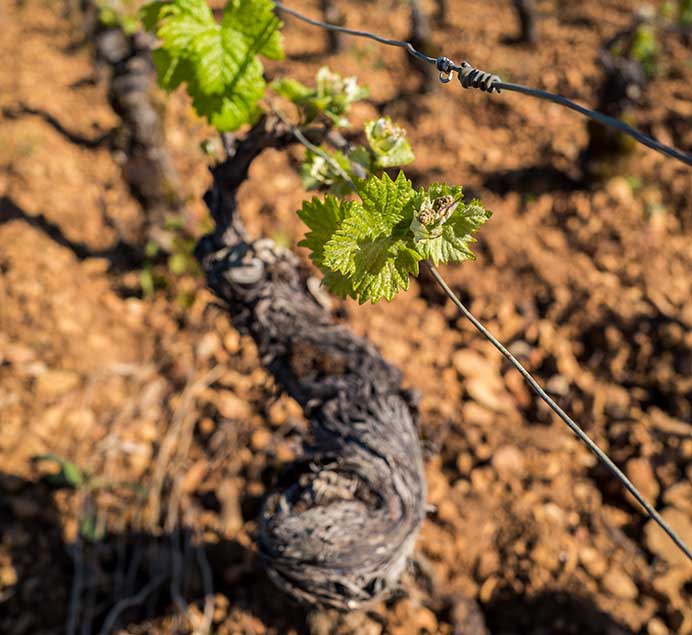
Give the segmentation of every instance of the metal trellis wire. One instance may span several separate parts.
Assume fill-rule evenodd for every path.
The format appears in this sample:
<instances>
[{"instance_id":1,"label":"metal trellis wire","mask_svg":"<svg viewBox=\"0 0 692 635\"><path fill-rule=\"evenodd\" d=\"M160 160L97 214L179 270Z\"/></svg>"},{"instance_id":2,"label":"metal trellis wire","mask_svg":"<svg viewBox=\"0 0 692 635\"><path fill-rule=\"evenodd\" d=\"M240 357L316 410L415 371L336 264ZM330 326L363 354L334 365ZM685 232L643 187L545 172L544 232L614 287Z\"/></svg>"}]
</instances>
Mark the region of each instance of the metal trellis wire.
<instances>
[{"instance_id":1,"label":"metal trellis wire","mask_svg":"<svg viewBox=\"0 0 692 635\"><path fill-rule=\"evenodd\" d=\"M646 146L692 167L692 155L667 145L641 132L617 119L583 106L565 97L560 95L514 83L504 82L496 75L480 70L465 61L458 65L445 56L434 58L426 55L416 49L410 42L386 38L367 31L353 29L321 21L304 15L276 0L275 5L279 10L300 20L317 27L358 37L367 38L385 45L402 48L415 58L435 66L440 73L440 81L445 84L451 81L455 71L463 88L476 88L490 93L505 90L519 93L555 103L575 111L603 125L611 127L633 138L638 142Z\"/></svg>"},{"instance_id":2,"label":"metal trellis wire","mask_svg":"<svg viewBox=\"0 0 692 635\"><path fill-rule=\"evenodd\" d=\"M385 38L369 32L351 29L310 18L276 1L275 6L281 11L314 26L359 37L367 38L389 46L402 48L418 59L435 65L440 74L439 78L442 83L449 83L456 72L462 87L479 89L490 93L510 90L556 103L571 109L602 124L612 127L632 137L639 142L666 155L692 166L692 155L676 150L644 134L616 119L584 107L562 96L517 84L502 82L498 76L477 69L467 62L456 64L446 57L432 58L415 49L410 42ZM548 406L595 455L639 503L651 519L656 522L691 562L692 551L617 466L561 407L552 399L532 376L510 352L487 329L466 307L454 293L433 265L426 263L433 277L457 308L472 324L520 373L531 388ZM307 140L298 128L292 127L292 132L301 143L330 162L331 158ZM347 174L345 180L355 190L355 186Z\"/></svg>"}]
</instances>

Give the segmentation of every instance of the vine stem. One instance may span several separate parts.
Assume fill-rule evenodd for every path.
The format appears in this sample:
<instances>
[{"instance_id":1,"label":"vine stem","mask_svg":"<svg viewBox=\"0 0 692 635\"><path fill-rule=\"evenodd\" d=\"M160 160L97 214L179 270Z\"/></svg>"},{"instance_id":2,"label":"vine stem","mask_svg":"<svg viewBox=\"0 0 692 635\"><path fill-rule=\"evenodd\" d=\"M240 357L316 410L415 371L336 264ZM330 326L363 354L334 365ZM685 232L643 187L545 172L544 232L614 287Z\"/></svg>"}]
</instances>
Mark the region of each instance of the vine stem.
<instances>
[{"instance_id":1,"label":"vine stem","mask_svg":"<svg viewBox=\"0 0 692 635\"><path fill-rule=\"evenodd\" d=\"M274 108L272 108L273 113L286 125L297 140L310 151L324 159L349 186L354 193L357 193L357 189L353 181L347 172L328 154L307 139L300 129L292 124L281 112Z\"/></svg>"},{"instance_id":2,"label":"vine stem","mask_svg":"<svg viewBox=\"0 0 692 635\"><path fill-rule=\"evenodd\" d=\"M452 290L434 266L426 261L425 263L436 282L458 309L472 324L512 365L523 377L531 388L592 452L622 484L646 511L649 516L659 525L688 559L692 562L692 551L655 509L639 492L635 486L622 471L557 403L552 399L532 376L502 343L498 341L478 319L473 315Z\"/></svg>"}]
</instances>

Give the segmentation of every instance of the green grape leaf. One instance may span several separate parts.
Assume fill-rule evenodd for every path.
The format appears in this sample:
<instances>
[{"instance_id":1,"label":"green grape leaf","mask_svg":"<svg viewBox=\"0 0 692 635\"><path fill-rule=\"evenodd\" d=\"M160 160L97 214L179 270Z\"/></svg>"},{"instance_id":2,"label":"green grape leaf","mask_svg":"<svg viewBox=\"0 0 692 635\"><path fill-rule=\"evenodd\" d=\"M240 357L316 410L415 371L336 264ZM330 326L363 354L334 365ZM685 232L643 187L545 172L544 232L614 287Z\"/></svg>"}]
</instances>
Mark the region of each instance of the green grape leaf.
<instances>
[{"instance_id":1,"label":"green grape leaf","mask_svg":"<svg viewBox=\"0 0 692 635\"><path fill-rule=\"evenodd\" d=\"M330 271L342 274L352 281L351 290L361 304L369 300L374 303L383 297L388 300L392 299L400 289L407 289L409 274L417 275L419 261L421 257L410 242L398 235L396 228L406 217L405 211L415 194L409 180L401 172L394 182L386 173L380 178L373 176L356 184L361 203L351 203L340 225L324 245L321 258L322 266Z\"/></svg>"},{"instance_id":2,"label":"green grape leaf","mask_svg":"<svg viewBox=\"0 0 692 635\"><path fill-rule=\"evenodd\" d=\"M435 264L476 259L469 246L475 239L472 235L492 216L477 200L465 205L461 186L452 187L436 183L431 185L427 192L423 191L418 192L414 204L416 211L410 225L416 248L423 258L430 259Z\"/></svg>"},{"instance_id":3,"label":"green grape leaf","mask_svg":"<svg viewBox=\"0 0 692 635\"><path fill-rule=\"evenodd\" d=\"M393 123L389 117L384 117L365 123L365 131L369 146L374 156L374 167L379 169L405 165L413 161L415 157L410 143L406 137L405 130Z\"/></svg>"},{"instance_id":4,"label":"green grape leaf","mask_svg":"<svg viewBox=\"0 0 692 635\"><path fill-rule=\"evenodd\" d=\"M312 261L324 274L323 283L335 294L356 299L362 304L368 301L375 303L381 299L391 300L399 290L408 288L410 275L418 275L420 259L429 258L435 263L468 260L474 257L468 245L474 241L473 233L492 216L477 200L465 205L461 188L433 183L428 190L414 191L410 182L401 171L394 181L386 173L381 177L373 176L355 182L360 201L340 200L328 194L323 201L317 198L305 203L298 214L311 230L299 245L310 248Z\"/></svg>"},{"instance_id":5,"label":"green grape leaf","mask_svg":"<svg viewBox=\"0 0 692 635\"><path fill-rule=\"evenodd\" d=\"M253 48L256 54L262 55L268 59L277 60L283 59L284 55L281 35L279 29L282 24L276 17L274 13L274 3L270 0L229 0L225 8L221 24L222 32L233 37L238 33L244 38L249 47Z\"/></svg>"},{"instance_id":6,"label":"green grape leaf","mask_svg":"<svg viewBox=\"0 0 692 635\"><path fill-rule=\"evenodd\" d=\"M283 78L272 82L271 87L278 94L295 103L300 103L314 94L313 89L292 78Z\"/></svg>"},{"instance_id":7,"label":"green grape leaf","mask_svg":"<svg viewBox=\"0 0 692 635\"><path fill-rule=\"evenodd\" d=\"M345 233L338 232L324 247L323 265L330 271L342 275L351 281L350 289L361 304L369 300L374 304L383 297L388 300L392 299L400 289L408 289L409 274L418 275L418 262L423 258L405 239L397 238L391 235L378 238L354 240Z\"/></svg>"},{"instance_id":8,"label":"green grape leaf","mask_svg":"<svg viewBox=\"0 0 692 635\"><path fill-rule=\"evenodd\" d=\"M350 219L351 223L348 229L352 231L362 232L364 236L372 237L391 232L395 226L412 214L409 204L415 195L411 182L401 170L394 182L385 172L381 177L373 176L356 182L357 192L362 202L363 213L355 215Z\"/></svg>"},{"instance_id":9,"label":"green grape leaf","mask_svg":"<svg viewBox=\"0 0 692 635\"><path fill-rule=\"evenodd\" d=\"M409 285L409 275L418 276L418 262L422 259L421 255L404 240L388 237L362 243L355 259L355 270L353 277L355 290L360 304L370 301L374 304L383 297L388 301L392 300L400 289L407 290Z\"/></svg>"},{"instance_id":10,"label":"green grape leaf","mask_svg":"<svg viewBox=\"0 0 692 635\"><path fill-rule=\"evenodd\" d=\"M357 296L352 279L339 272L325 270L322 283L333 294L343 298L349 297L353 299L357 299Z\"/></svg>"},{"instance_id":11,"label":"green grape leaf","mask_svg":"<svg viewBox=\"0 0 692 635\"><path fill-rule=\"evenodd\" d=\"M355 77L344 78L325 67L321 67L316 76L316 87L312 89L294 79L283 79L273 82L271 87L274 91L293 102L298 106L302 113L304 123L309 123L316 119L319 114L323 114L336 127L346 127L350 124L343 115L347 113L353 103L367 97L369 93L367 89L358 85Z\"/></svg>"},{"instance_id":12,"label":"green grape leaf","mask_svg":"<svg viewBox=\"0 0 692 635\"><path fill-rule=\"evenodd\" d=\"M153 57L160 85L169 92L185 82L197 113L207 118L220 131L231 131L255 120L258 113L258 103L264 93L263 67L257 56L261 54L271 59L280 59L283 55L279 30L281 22L274 16L272 0L229 0L220 24L216 22L210 8L204 0L171 0L153 2L144 6L140 11L141 20L147 30L154 32L160 41L160 47L154 51Z\"/></svg>"},{"instance_id":13,"label":"green grape leaf","mask_svg":"<svg viewBox=\"0 0 692 635\"><path fill-rule=\"evenodd\" d=\"M321 269L325 266L323 262L324 254L324 246L341 226L344 220L351 212L356 203L351 201L344 201L328 195L323 201L315 197L310 201L304 201L301 210L298 211L298 215L301 219L311 230L298 245L311 249L311 258L316 266Z\"/></svg>"}]
</instances>

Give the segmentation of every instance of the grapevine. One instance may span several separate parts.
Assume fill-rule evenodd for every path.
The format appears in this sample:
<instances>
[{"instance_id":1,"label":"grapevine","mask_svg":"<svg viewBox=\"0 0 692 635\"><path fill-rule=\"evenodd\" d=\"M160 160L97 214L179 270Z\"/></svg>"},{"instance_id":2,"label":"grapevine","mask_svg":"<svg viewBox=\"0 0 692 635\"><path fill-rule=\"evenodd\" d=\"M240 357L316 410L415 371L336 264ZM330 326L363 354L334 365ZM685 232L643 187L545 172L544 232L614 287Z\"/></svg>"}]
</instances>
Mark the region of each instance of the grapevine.
<instances>
[{"instance_id":1,"label":"grapevine","mask_svg":"<svg viewBox=\"0 0 692 635\"><path fill-rule=\"evenodd\" d=\"M142 23L160 39L154 58L161 86L170 91L184 83L196 111L222 132L236 131L247 124L254 125L247 139L259 139L252 153L298 141L307 147L301 173L305 189L328 191L324 196L305 201L297 214L309 229L300 245L309 248L311 261L323 274L322 284L337 296L354 298L360 303L392 300L398 292L408 289L410 276L417 276L423 263L463 314L518 369L531 387L627 488L691 561L692 552L612 461L543 390L514 357L469 313L434 268L437 264L461 262L475 258L471 249L475 234L491 216L479 200L464 201L462 186L434 183L427 188L416 188L403 170L392 171L415 160L404 130L389 118L381 118L365 123L363 145L338 142L335 132L349 126L348 112L352 104L368 94L352 77L344 78L324 67L318 72L313 88L289 77L278 78L267 87L258 55L274 60L282 57L280 21L273 13L274 6L308 23L402 48L418 60L435 65L444 84L457 76L463 88L476 88L490 93L508 90L553 101L627 134L643 144L690 165L692 158L643 134L613 118L588 109L558 95L501 81L497 76L476 69L467 62L457 64L445 57L432 58L416 50L412 44L313 20L270 0L229 1L219 24L203 0L155 1L141 9ZM252 250L236 255L242 266L234 261L231 285L260 283L263 265L243 261ZM306 599L285 579L293 574L278 552L266 547L277 563L273 576L297 596ZM214 213L219 229L198 251L209 269L211 246L227 228L223 210ZM273 101L277 98L288 100L296 110L297 122L292 124ZM209 283L221 296L226 293L221 273L213 273ZM644 38L636 41L638 53L650 60L654 53ZM273 112L284 129L265 129L266 112ZM224 192L223 174L224 164L215 172L216 186ZM252 258L261 263L275 260L259 250ZM321 600L338 604L332 590ZM271 103L263 116L261 105L264 99ZM287 538L278 528L274 537Z\"/></svg>"}]
</instances>

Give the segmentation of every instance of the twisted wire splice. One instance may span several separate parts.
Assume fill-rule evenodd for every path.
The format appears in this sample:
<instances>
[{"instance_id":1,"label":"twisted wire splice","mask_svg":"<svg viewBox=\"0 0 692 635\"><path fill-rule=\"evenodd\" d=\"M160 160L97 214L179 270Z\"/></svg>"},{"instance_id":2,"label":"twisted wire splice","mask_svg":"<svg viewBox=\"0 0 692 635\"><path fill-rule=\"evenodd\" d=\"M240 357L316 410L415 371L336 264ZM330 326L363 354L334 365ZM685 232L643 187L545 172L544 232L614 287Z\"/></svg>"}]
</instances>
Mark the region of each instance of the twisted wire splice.
<instances>
[{"instance_id":1,"label":"twisted wire splice","mask_svg":"<svg viewBox=\"0 0 692 635\"><path fill-rule=\"evenodd\" d=\"M500 93L501 91L498 85L503 81L499 76L476 68L468 62L464 60L459 66L446 57L438 57L435 62L437 70L440 71L439 81L443 83L447 83L451 81L453 77L453 73L456 72L461 86L466 89L471 88L476 88L489 93L495 92Z\"/></svg>"}]
</instances>

